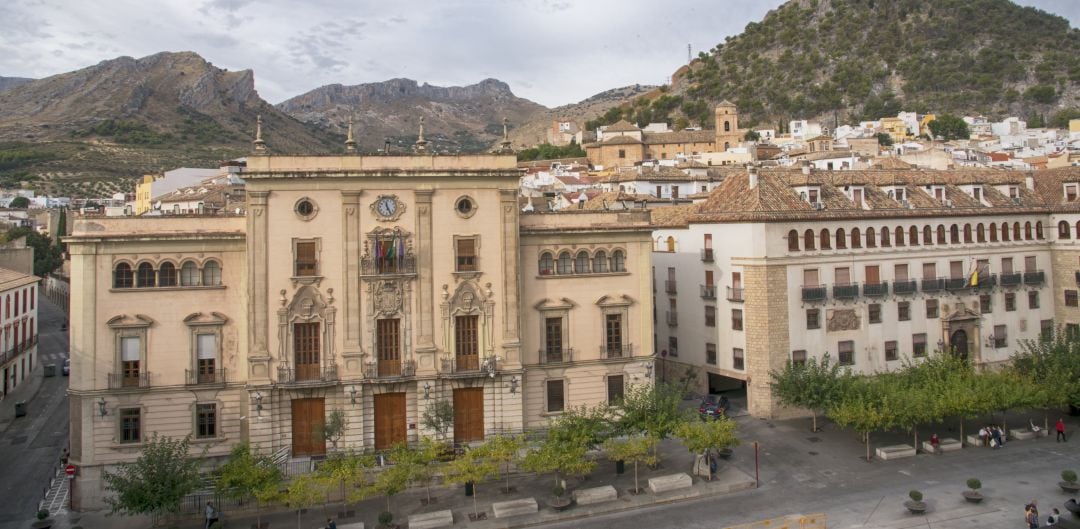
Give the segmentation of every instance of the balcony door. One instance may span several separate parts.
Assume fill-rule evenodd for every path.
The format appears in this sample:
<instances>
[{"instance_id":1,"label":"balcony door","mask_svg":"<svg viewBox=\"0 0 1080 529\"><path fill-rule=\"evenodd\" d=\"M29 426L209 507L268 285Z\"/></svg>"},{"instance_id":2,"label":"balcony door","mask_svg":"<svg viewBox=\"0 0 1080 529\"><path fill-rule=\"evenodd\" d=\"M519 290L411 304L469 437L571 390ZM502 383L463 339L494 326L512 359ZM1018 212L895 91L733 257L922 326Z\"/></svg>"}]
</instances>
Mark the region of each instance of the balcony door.
<instances>
[{"instance_id":1,"label":"balcony door","mask_svg":"<svg viewBox=\"0 0 1080 529\"><path fill-rule=\"evenodd\" d=\"M621 314L607 314L605 317L605 338L607 357L617 357L622 356L623 351L622 318ZM673 307L672 312L675 312Z\"/></svg>"},{"instance_id":2,"label":"balcony door","mask_svg":"<svg viewBox=\"0 0 1080 529\"><path fill-rule=\"evenodd\" d=\"M293 328L294 334L294 361L296 372L295 381L318 380L320 376L320 322L313 323L295 323Z\"/></svg>"},{"instance_id":3,"label":"balcony door","mask_svg":"<svg viewBox=\"0 0 1080 529\"><path fill-rule=\"evenodd\" d=\"M375 450L383 450L391 448L394 444L407 442L406 419L406 393L390 393L374 395L375 446Z\"/></svg>"},{"instance_id":4,"label":"balcony door","mask_svg":"<svg viewBox=\"0 0 1080 529\"><path fill-rule=\"evenodd\" d=\"M555 317L553 318L545 318L545 350L547 363L555 363L563 361L563 356L562 343L563 339L562 334L562 317Z\"/></svg>"},{"instance_id":5,"label":"balcony door","mask_svg":"<svg viewBox=\"0 0 1080 529\"><path fill-rule=\"evenodd\" d=\"M378 376L399 376L401 372L400 349L400 330L399 319L379 319L376 324L376 330L378 366Z\"/></svg>"},{"instance_id":6,"label":"balcony door","mask_svg":"<svg viewBox=\"0 0 1080 529\"><path fill-rule=\"evenodd\" d=\"M484 440L483 388L463 388L453 390L454 422L454 442L457 444Z\"/></svg>"},{"instance_id":7,"label":"balcony door","mask_svg":"<svg viewBox=\"0 0 1080 529\"><path fill-rule=\"evenodd\" d=\"M460 371L479 369L478 316L474 315L456 316L455 321L455 338L456 368Z\"/></svg>"},{"instance_id":8,"label":"balcony door","mask_svg":"<svg viewBox=\"0 0 1080 529\"><path fill-rule=\"evenodd\" d=\"M321 455L326 453L325 438L323 431L325 420L325 406L323 397L291 400L292 416L292 436L293 456L300 456Z\"/></svg>"}]
</instances>

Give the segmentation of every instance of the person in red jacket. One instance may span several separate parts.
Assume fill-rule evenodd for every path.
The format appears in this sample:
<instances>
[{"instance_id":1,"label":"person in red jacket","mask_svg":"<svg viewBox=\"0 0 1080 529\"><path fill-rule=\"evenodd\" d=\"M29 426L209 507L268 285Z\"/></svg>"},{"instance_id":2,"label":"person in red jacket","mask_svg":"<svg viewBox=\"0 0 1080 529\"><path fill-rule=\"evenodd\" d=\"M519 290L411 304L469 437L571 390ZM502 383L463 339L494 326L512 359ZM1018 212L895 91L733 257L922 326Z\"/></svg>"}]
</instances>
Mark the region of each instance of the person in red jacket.
<instances>
[{"instance_id":1,"label":"person in red jacket","mask_svg":"<svg viewBox=\"0 0 1080 529\"><path fill-rule=\"evenodd\" d=\"M1068 440L1065 434L1065 425L1062 418L1059 418L1055 426L1057 432L1056 437L1057 442L1064 442Z\"/></svg>"}]
</instances>

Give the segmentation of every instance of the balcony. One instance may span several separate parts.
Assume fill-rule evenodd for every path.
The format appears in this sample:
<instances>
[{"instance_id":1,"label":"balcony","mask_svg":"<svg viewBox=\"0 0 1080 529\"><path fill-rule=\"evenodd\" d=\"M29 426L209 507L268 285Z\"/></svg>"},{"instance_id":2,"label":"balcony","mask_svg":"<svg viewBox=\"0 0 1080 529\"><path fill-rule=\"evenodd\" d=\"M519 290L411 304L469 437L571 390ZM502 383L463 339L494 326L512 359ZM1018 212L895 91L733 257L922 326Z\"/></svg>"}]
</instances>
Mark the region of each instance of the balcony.
<instances>
[{"instance_id":1,"label":"balcony","mask_svg":"<svg viewBox=\"0 0 1080 529\"><path fill-rule=\"evenodd\" d=\"M226 368L205 371L193 370L186 370L186 385L221 385L226 383Z\"/></svg>"},{"instance_id":2,"label":"balcony","mask_svg":"<svg viewBox=\"0 0 1080 529\"><path fill-rule=\"evenodd\" d=\"M127 389L148 388L150 385L150 372L140 372L138 373L111 373L108 375L109 389Z\"/></svg>"},{"instance_id":3,"label":"balcony","mask_svg":"<svg viewBox=\"0 0 1080 529\"><path fill-rule=\"evenodd\" d=\"M677 294L677 282L674 280L665 280L665 289L666 293L671 294Z\"/></svg>"},{"instance_id":4,"label":"balcony","mask_svg":"<svg viewBox=\"0 0 1080 529\"><path fill-rule=\"evenodd\" d=\"M970 288L969 279L962 277L957 278L949 278L945 280L946 286L946 290L952 292L962 291L966 290Z\"/></svg>"},{"instance_id":5,"label":"balcony","mask_svg":"<svg viewBox=\"0 0 1080 529\"><path fill-rule=\"evenodd\" d=\"M917 293L917 285L915 280L909 279L907 280L898 280L893 282L893 291L895 295L909 295Z\"/></svg>"},{"instance_id":6,"label":"balcony","mask_svg":"<svg viewBox=\"0 0 1080 529\"><path fill-rule=\"evenodd\" d=\"M878 297L883 297L887 295L889 290L887 282L880 282L878 283L867 283L863 285L863 295L867 297L877 298Z\"/></svg>"},{"instance_id":7,"label":"balcony","mask_svg":"<svg viewBox=\"0 0 1080 529\"><path fill-rule=\"evenodd\" d=\"M823 285L817 286L802 286L802 302L824 302L827 298L827 287Z\"/></svg>"},{"instance_id":8,"label":"balcony","mask_svg":"<svg viewBox=\"0 0 1080 529\"><path fill-rule=\"evenodd\" d=\"M984 274L986 275L980 273L977 278L977 285L974 287L979 290L990 290L996 286L997 282L997 274Z\"/></svg>"},{"instance_id":9,"label":"balcony","mask_svg":"<svg viewBox=\"0 0 1080 529\"><path fill-rule=\"evenodd\" d=\"M365 367L365 377L369 379L396 379L415 376L416 368L415 360L384 360L375 362L368 362Z\"/></svg>"},{"instance_id":10,"label":"balcony","mask_svg":"<svg viewBox=\"0 0 1080 529\"><path fill-rule=\"evenodd\" d=\"M486 357L482 361L478 355L457 355L450 357L446 357L442 359L442 372L448 374L456 374L472 376L485 376L490 373L494 373L497 368L496 357Z\"/></svg>"},{"instance_id":11,"label":"balcony","mask_svg":"<svg viewBox=\"0 0 1080 529\"><path fill-rule=\"evenodd\" d=\"M834 299L845 300L857 299L859 295L859 283L844 283L842 284L837 284L833 285L832 291Z\"/></svg>"},{"instance_id":12,"label":"balcony","mask_svg":"<svg viewBox=\"0 0 1080 529\"><path fill-rule=\"evenodd\" d=\"M716 285L700 285L701 298L708 300L716 300Z\"/></svg>"},{"instance_id":13,"label":"balcony","mask_svg":"<svg viewBox=\"0 0 1080 529\"><path fill-rule=\"evenodd\" d=\"M738 287L727 287L727 300L733 302L744 302L744 288Z\"/></svg>"},{"instance_id":14,"label":"balcony","mask_svg":"<svg viewBox=\"0 0 1080 529\"><path fill-rule=\"evenodd\" d=\"M400 259L376 258L361 258L361 276L381 276L412 275L416 274L416 258L408 255Z\"/></svg>"},{"instance_id":15,"label":"balcony","mask_svg":"<svg viewBox=\"0 0 1080 529\"><path fill-rule=\"evenodd\" d=\"M1079 286L1080 284L1080 271L1076 271L1075 274L1076 281Z\"/></svg>"},{"instance_id":16,"label":"balcony","mask_svg":"<svg viewBox=\"0 0 1080 529\"><path fill-rule=\"evenodd\" d=\"M35 335L29 339L3 352L0 356L0 364L8 362L29 349L37 343L37 336Z\"/></svg>"},{"instance_id":17,"label":"balcony","mask_svg":"<svg viewBox=\"0 0 1080 529\"><path fill-rule=\"evenodd\" d=\"M600 352L602 360L603 359L628 358L633 356L633 348L632 344L605 344L600 346Z\"/></svg>"},{"instance_id":18,"label":"balcony","mask_svg":"<svg viewBox=\"0 0 1080 529\"><path fill-rule=\"evenodd\" d=\"M573 361L573 348L566 348L558 347L550 349L538 351L539 360L541 364L547 364L568 363Z\"/></svg>"},{"instance_id":19,"label":"balcony","mask_svg":"<svg viewBox=\"0 0 1080 529\"><path fill-rule=\"evenodd\" d=\"M1025 285L1042 285L1045 281L1045 273L1039 269L1035 271L1025 271L1023 274L1023 281Z\"/></svg>"},{"instance_id":20,"label":"balcony","mask_svg":"<svg viewBox=\"0 0 1080 529\"><path fill-rule=\"evenodd\" d=\"M1000 283L1002 287L1014 287L1020 285L1022 281L1022 274L1018 273L1001 273L1000 276Z\"/></svg>"},{"instance_id":21,"label":"balcony","mask_svg":"<svg viewBox=\"0 0 1080 529\"><path fill-rule=\"evenodd\" d=\"M325 366L311 365L302 365L297 367L283 366L278 366L278 374L277 383L288 385L323 385L336 383L338 379L337 369L335 364Z\"/></svg>"},{"instance_id":22,"label":"balcony","mask_svg":"<svg viewBox=\"0 0 1080 529\"><path fill-rule=\"evenodd\" d=\"M666 321L669 326L678 326L678 311L667 311L666 316Z\"/></svg>"},{"instance_id":23,"label":"balcony","mask_svg":"<svg viewBox=\"0 0 1080 529\"><path fill-rule=\"evenodd\" d=\"M939 292L945 289L945 280L942 278L923 278L920 287L923 293Z\"/></svg>"},{"instance_id":24,"label":"balcony","mask_svg":"<svg viewBox=\"0 0 1080 529\"><path fill-rule=\"evenodd\" d=\"M714 256L713 249L709 248L701 249L701 262L714 262Z\"/></svg>"}]
</instances>

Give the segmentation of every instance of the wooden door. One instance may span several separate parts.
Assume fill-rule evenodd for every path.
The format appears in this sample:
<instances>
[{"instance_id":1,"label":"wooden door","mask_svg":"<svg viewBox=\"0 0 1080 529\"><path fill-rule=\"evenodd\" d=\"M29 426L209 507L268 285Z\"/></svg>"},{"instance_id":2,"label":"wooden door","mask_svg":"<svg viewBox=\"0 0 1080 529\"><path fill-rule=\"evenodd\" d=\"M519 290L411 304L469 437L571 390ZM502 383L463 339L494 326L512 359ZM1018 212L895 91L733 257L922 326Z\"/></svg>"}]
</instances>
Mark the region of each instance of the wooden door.
<instances>
[{"instance_id":1,"label":"wooden door","mask_svg":"<svg viewBox=\"0 0 1080 529\"><path fill-rule=\"evenodd\" d=\"M453 390L454 417L454 443L465 443L475 441L482 441L484 437L484 411L483 388L465 388Z\"/></svg>"},{"instance_id":2,"label":"wooden door","mask_svg":"<svg viewBox=\"0 0 1080 529\"><path fill-rule=\"evenodd\" d=\"M317 321L313 323L294 323L294 353L296 374L295 381L317 380L321 377L319 372L320 364L320 325Z\"/></svg>"},{"instance_id":3,"label":"wooden door","mask_svg":"<svg viewBox=\"0 0 1080 529\"><path fill-rule=\"evenodd\" d=\"M375 450L383 450L391 448L394 444L406 442L406 393L389 393L374 395L375 435Z\"/></svg>"},{"instance_id":4,"label":"wooden door","mask_svg":"<svg viewBox=\"0 0 1080 529\"><path fill-rule=\"evenodd\" d=\"M322 434L325 421L325 407L323 398L309 398L291 400L292 412L292 434L293 456L301 456L320 455L325 454L325 438Z\"/></svg>"},{"instance_id":5,"label":"wooden door","mask_svg":"<svg viewBox=\"0 0 1080 529\"><path fill-rule=\"evenodd\" d=\"M472 315L470 316L457 316L455 322L456 366L457 371L478 370L479 366L478 354L479 350L478 343L478 316Z\"/></svg>"},{"instance_id":6,"label":"wooden door","mask_svg":"<svg viewBox=\"0 0 1080 529\"><path fill-rule=\"evenodd\" d=\"M399 319L379 319L377 323L376 330L378 365L378 376L400 376L401 372L400 349L400 330Z\"/></svg>"}]
</instances>

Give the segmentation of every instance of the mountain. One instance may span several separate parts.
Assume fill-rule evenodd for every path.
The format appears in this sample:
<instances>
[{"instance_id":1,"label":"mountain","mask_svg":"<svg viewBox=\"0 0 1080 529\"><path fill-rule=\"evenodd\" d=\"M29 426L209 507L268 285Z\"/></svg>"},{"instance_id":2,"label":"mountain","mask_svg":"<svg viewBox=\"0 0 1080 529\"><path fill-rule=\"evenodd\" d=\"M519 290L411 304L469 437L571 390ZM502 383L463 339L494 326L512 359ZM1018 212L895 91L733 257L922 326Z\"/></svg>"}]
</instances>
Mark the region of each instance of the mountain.
<instances>
[{"instance_id":1,"label":"mountain","mask_svg":"<svg viewBox=\"0 0 1080 529\"><path fill-rule=\"evenodd\" d=\"M0 76L0 93L6 90L33 80L29 78L13 77L4 77Z\"/></svg>"},{"instance_id":2,"label":"mountain","mask_svg":"<svg viewBox=\"0 0 1080 529\"><path fill-rule=\"evenodd\" d=\"M531 115L528 120L515 126L512 122L509 137L516 149L522 146L533 146L548 141L547 133L551 129L553 121L572 121L581 124L587 121L601 116L611 108L627 104L637 97L657 89L655 86L639 85L631 85L624 87L610 89L592 96L579 102L539 111Z\"/></svg>"},{"instance_id":3,"label":"mountain","mask_svg":"<svg viewBox=\"0 0 1080 529\"><path fill-rule=\"evenodd\" d=\"M744 125L773 126L791 119L820 119L829 125L894 115L901 110L936 113L979 114L997 118L1015 114L1035 122L1053 118L1058 111L1077 107L1080 90L1080 32L1060 17L1002 0L793 0L768 13L762 21L749 23L744 31L704 53L676 72L667 92L602 120L607 123L624 117L639 122L685 119L711 128L710 108L725 98L737 103Z\"/></svg>"},{"instance_id":4,"label":"mountain","mask_svg":"<svg viewBox=\"0 0 1080 529\"><path fill-rule=\"evenodd\" d=\"M129 182L143 174L183 166L212 166L221 160L242 155L250 150L256 116L262 115L264 138L274 152L319 152L342 149L340 138L283 114L257 96L252 70L230 72L216 67L192 52L165 52L138 59L122 57L76 71L25 82L0 93L0 143L0 170L0 185L30 180L39 189L76 195L101 193L130 188Z\"/></svg>"},{"instance_id":5,"label":"mountain","mask_svg":"<svg viewBox=\"0 0 1080 529\"><path fill-rule=\"evenodd\" d=\"M384 142L391 141L392 150L402 151L410 148L419 133L419 117L425 117L425 138L433 143L432 148L438 151L473 152L487 150L502 137L502 118L508 118L512 124L518 124L545 107L514 95L507 84L495 79L486 79L475 84L461 87L442 87L419 83L410 79L399 78L386 81L349 86L338 84L326 85L279 103L277 108L295 119L344 135L350 116L354 121L354 134L361 151L374 151L384 148Z\"/></svg>"}]
</instances>

